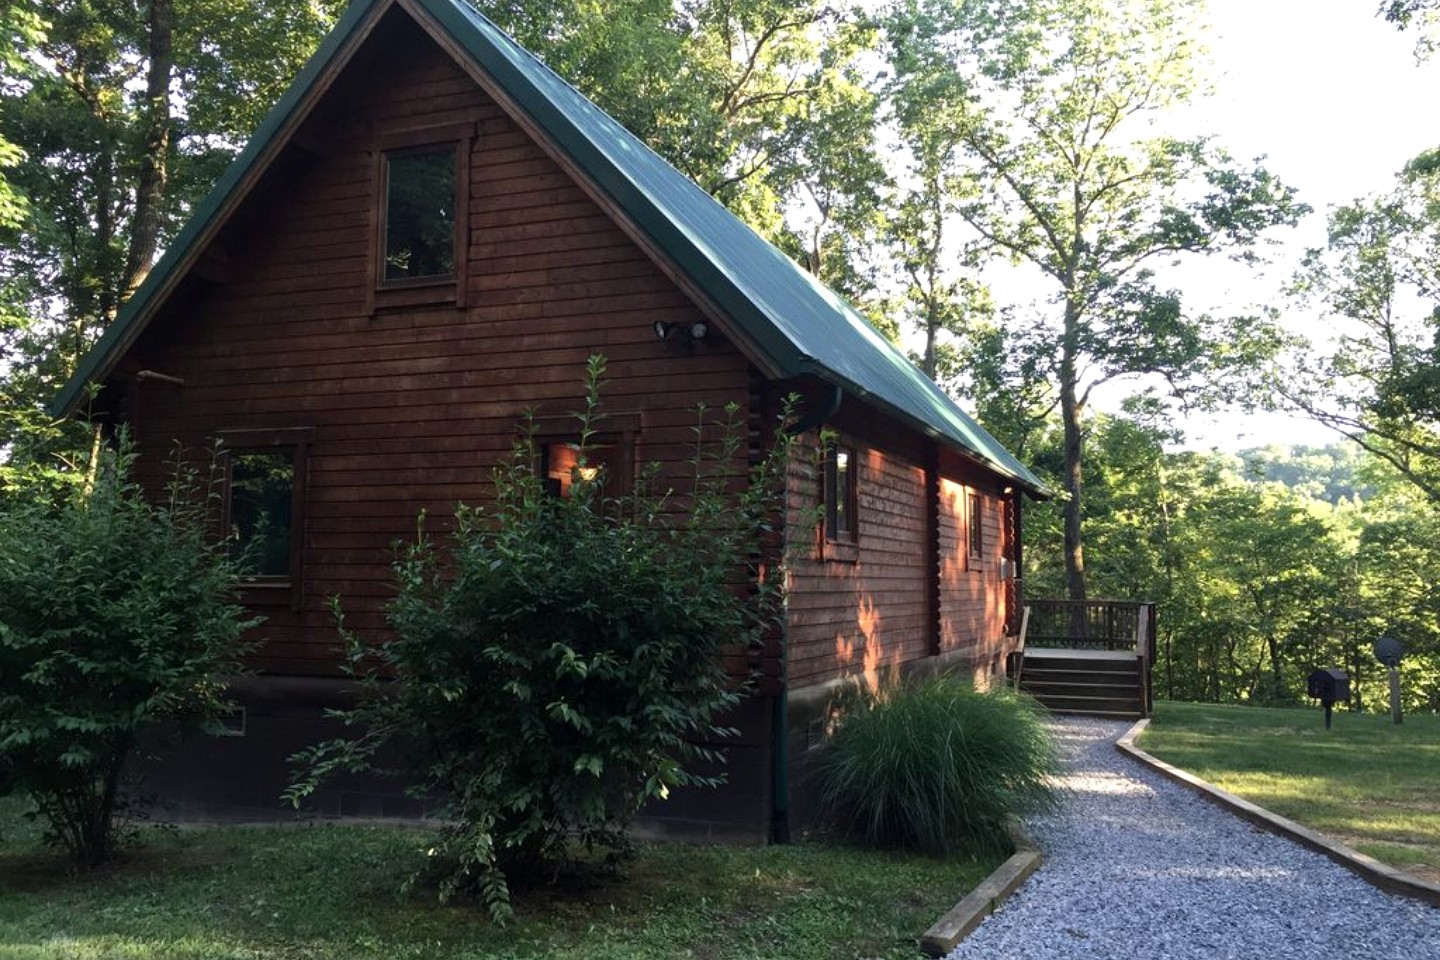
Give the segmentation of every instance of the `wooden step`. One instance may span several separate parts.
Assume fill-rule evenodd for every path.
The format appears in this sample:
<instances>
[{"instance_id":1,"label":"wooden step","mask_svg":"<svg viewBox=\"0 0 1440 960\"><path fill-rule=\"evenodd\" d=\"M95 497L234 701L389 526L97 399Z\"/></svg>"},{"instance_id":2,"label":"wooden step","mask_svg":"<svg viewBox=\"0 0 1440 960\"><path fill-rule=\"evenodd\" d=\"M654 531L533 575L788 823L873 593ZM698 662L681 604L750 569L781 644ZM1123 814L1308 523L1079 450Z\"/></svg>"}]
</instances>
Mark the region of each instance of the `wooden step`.
<instances>
[{"instance_id":1,"label":"wooden step","mask_svg":"<svg viewBox=\"0 0 1440 960\"><path fill-rule=\"evenodd\" d=\"M1121 718L1137 718L1143 715L1143 689L1138 660L1131 658L1111 659L1045 656L1024 658L1021 689L1054 713Z\"/></svg>"},{"instance_id":2,"label":"wooden step","mask_svg":"<svg viewBox=\"0 0 1440 960\"><path fill-rule=\"evenodd\" d=\"M1047 707L1046 710L1065 717L1102 717L1108 720L1139 720L1140 714L1134 710L1059 710L1053 707Z\"/></svg>"},{"instance_id":3,"label":"wooden step","mask_svg":"<svg viewBox=\"0 0 1440 960\"><path fill-rule=\"evenodd\" d=\"M1138 696L1138 685L1133 683L1053 681L1035 680L1025 677L1022 684L1022 690L1034 696L1040 696L1046 694L1067 694L1091 696Z\"/></svg>"},{"instance_id":4,"label":"wooden step","mask_svg":"<svg viewBox=\"0 0 1440 960\"><path fill-rule=\"evenodd\" d=\"M1113 660L1092 660L1048 658L1041 659L1026 658L1024 667L1026 674L1032 671L1041 672L1090 672L1126 675L1137 674L1139 670L1139 659Z\"/></svg>"},{"instance_id":5,"label":"wooden step","mask_svg":"<svg viewBox=\"0 0 1440 960\"><path fill-rule=\"evenodd\" d=\"M1047 693L1036 698L1049 709L1088 712L1094 711L1117 712L1129 712L1136 716L1140 714L1141 706L1138 694L1115 696L1098 696L1080 695L1068 693Z\"/></svg>"}]
</instances>

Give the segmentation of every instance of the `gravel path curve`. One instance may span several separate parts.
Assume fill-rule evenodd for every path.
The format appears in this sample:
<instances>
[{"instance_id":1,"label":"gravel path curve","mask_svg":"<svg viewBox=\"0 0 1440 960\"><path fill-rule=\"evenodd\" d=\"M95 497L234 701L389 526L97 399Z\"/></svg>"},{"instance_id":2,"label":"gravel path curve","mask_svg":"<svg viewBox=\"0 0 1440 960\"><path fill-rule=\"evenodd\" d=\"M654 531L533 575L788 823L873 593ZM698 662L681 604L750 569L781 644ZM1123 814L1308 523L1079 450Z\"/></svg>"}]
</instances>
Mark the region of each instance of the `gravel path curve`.
<instances>
[{"instance_id":1,"label":"gravel path curve","mask_svg":"<svg viewBox=\"0 0 1440 960\"><path fill-rule=\"evenodd\" d=\"M1123 958L1127 960L1315 960L1327 956L1358 960L1440 960L1440 909L1382 892L1320 855L1256 828L1119 754L1113 744L1130 724L1088 719L1055 721L1055 732L1064 758L1066 798L1059 814L1031 819L1026 826L1045 854L1045 862L1020 891L949 955L952 960Z\"/></svg>"}]
</instances>

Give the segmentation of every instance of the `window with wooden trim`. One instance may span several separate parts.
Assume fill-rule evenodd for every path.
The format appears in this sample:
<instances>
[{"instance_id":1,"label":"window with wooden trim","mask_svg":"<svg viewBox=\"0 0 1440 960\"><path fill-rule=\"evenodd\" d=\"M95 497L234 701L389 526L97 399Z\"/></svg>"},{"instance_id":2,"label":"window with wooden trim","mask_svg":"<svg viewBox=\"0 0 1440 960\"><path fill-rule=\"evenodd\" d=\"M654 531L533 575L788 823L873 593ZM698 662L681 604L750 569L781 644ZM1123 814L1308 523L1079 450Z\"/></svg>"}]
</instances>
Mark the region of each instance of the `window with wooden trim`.
<instances>
[{"instance_id":1,"label":"window with wooden trim","mask_svg":"<svg viewBox=\"0 0 1440 960\"><path fill-rule=\"evenodd\" d=\"M981 495L975 491L969 491L967 495L968 565L969 569L978 569L982 567L984 554L983 501Z\"/></svg>"},{"instance_id":2,"label":"window with wooden trim","mask_svg":"<svg viewBox=\"0 0 1440 960\"><path fill-rule=\"evenodd\" d=\"M295 466L293 450L287 449L252 451L234 451L227 457L228 471L227 524L238 547L248 557L257 578L290 578L293 568Z\"/></svg>"},{"instance_id":3,"label":"window with wooden trim","mask_svg":"<svg viewBox=\"0 0 1440 960\"><path fill-rule=\"evenodd\" d=\"M458 143L453 142L387 151L383 154L381 184L379 284L385 288L454 281L458 257L459 159Z\"/></svg>"},{"instance_id":4,"label":"window with wooden trim","mask_svg":"<svg viewBox=\"0 0 1440 960\"><path fill-rule=\"evenodd\" d=\"M365 312L447 304L463 307L466 303L468 266L470 162L477 131L474 123L403 131L379 136L373 144L374 157L371 217L370 271L373 281L367 288Z\"/></svg>"},{"instance_id":5,"label":"window with wooden trim","mask_svg":"<svg viewBox=\"0 0 1440 960\"><path fill-rule=\"evenodd\" d=\"M300 594L306 463L309 430L233 431L221 435L223 477L222 526L246 558L251 572L245 583L245 601L252 604L285 603L298 608Z\"/></svg>"},{"instance_id":6,"label":"window with wooden trim","mask_svg":"<svg viewBox=\"0 0 1440 960\"><path fill-rule=\"evenodd\" d=\"M601 496L616 497L631 492L631 449L633 445L620 436L593 438L591 443L582 450L578 443L562 441L543 442L540 447L542 476L547 492L556 496L569 497L577 480L599 481Z\"/></svg>"},{"instance_id":7,"label":"window with wooden trim","mask_svg":"<svg viewBox=\"0 0 1440 960\"><path fill-rule=\"evenodd\" d=\"M826 541L838 543L855 543L858 538L857 460L854 447L838 442L829 442L825 449L824 472L824 525Z\"/></svg>"}]
</instances>

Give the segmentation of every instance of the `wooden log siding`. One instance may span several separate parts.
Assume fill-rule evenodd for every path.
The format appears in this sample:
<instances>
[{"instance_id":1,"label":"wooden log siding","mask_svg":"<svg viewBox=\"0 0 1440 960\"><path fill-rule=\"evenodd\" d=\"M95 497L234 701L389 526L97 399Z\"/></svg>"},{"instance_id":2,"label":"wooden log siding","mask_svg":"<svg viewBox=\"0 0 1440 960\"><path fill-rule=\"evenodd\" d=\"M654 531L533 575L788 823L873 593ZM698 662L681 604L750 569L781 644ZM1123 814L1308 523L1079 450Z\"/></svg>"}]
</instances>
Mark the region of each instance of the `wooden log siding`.
<instances>
[{"instance_id":1,"label":"wooden log siding","mask_svg":"<svg viewBox=\"0 0 1440 960\"><path fill-rule=\"evenodd\" d=\"M749 415L750 366L717 330L702 343L656 342L653 321L691 323L703 316L601 209L448 58L403 18L377 34L331 93L344 89L344 112L321 105L302 132L305 143L322 145L325 152L266 180L222 238L227 264L223 284L193 286L152 325L119 373L148 368L185 379L184 388L150 381L139 386L135 426L150 481L157 483L174 442L202 451L216 430L310 426L301 609L267 608L257 668L282 675L334 675L337 634L325 604L331 595L343 596L351 626L370 638L382 637L394 541L413 538L417 511L428 511L432 530L443 530L457 500L476 502L488 496L490 471L508 452L526 407L562 414L579 406L586 358L599 351L611 360L604 397L608 411L642 415L635 460L662 462L672 477L683 477L698 401L716 410L733 400ZM478 130L470 157L469 236L465 306L438 304L368 311L375 144L394 133L474 123ZM386 59L383 83L364 70L367 55ZM747 658L738 651L732 671L743 676Z\"/></svg>"},{"instance_id":2,"label":"wooden log siding","mask_svg":"<svg viewBox=\"0 0 1440 960\"><path fill-rule=\"evenodd\" d=\"M933 513L938 523L938 597L928 597L925 588L929 546L926 534L924 449L917 437L907 442L892 429L887 436L888 443L907 446L903 452L867 444L863 421L852 436L859 463L859 536L854 560L827 558L820 529L799 526L798 520L824 496L817 437L809 435L798 446L788 468L788 529L791 539L787 674L791 687L800 688L843 676L871 676L878 667L892 667L932 655L931 638L938 630L940 653L958 652L978 676L987 674L1005 650L1006 594L1003 588L1003 498L985 483L981 472L950 457L940 457L939 497ZM967 497L972 491L980 494L984 554L979 565L968 563ZM938 599L938 625L928 604Z\"/></svg>"},{"instance_id":3,"label":"wooden log siding","mask_svg":"<svg viewBox=\"0 0 1440 960\"><path fill-rule=\"evenodd\" d=\"M796 689L842 676L861 675L873 680L878 669L929 656L930 615L927 610L926 572L925 479L919 460L854 439L858 471L858 536L853 559L827 559L819 529L797 524L805 512L821 502L824 488L817 439L812 433L798 445L788 470L789 532L810 548L792 549L789 580L788 679Z\"/></svg>"},{"instance_id":4,"label":"wooden log siding","mask_svg":"<svg viewBox=\"0 0 1440 960\"><path fill-rule=\"evenodd\" d=\"M940 635L942 652L967 650L970 663L978 670L988 670L1002 653L1006 616L1002 561L1004 555L1003 518L1004 503L1001 497L943 476L940 480ZM983 551L980 564L971 564L969 555L968 500L972 493L978 493L981 513Z\"/></svg>"}]
</instances>

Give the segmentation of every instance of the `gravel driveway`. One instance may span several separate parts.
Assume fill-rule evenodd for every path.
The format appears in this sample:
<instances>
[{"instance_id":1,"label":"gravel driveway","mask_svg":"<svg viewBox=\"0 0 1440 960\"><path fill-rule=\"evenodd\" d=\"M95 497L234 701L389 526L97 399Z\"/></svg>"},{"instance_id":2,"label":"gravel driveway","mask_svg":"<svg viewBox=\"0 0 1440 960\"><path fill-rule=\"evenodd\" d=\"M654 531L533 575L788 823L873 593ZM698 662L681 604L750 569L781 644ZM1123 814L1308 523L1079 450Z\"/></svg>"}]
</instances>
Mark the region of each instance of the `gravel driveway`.
<instances>
[{"instance_id":1,"label":"gravel driveway","mask_svg":"<svg viewBox=\"0 0 1440 960\"><path fill-rule=\"evenodd\" d=\"M1055 958L1112 958L1128 960L1273 960L1341 957L1350 960L1440 960L1440 908L1385 894L1320 855L1255 828L1120 755L1113 745L1129 723L1067 718L1054 725L1065 763L1066 799L1059 814L1031 820L1027 827L1045 855L1045 862L1020 891L950 954L950 958Z\"/></svg>"}]
</instances>

